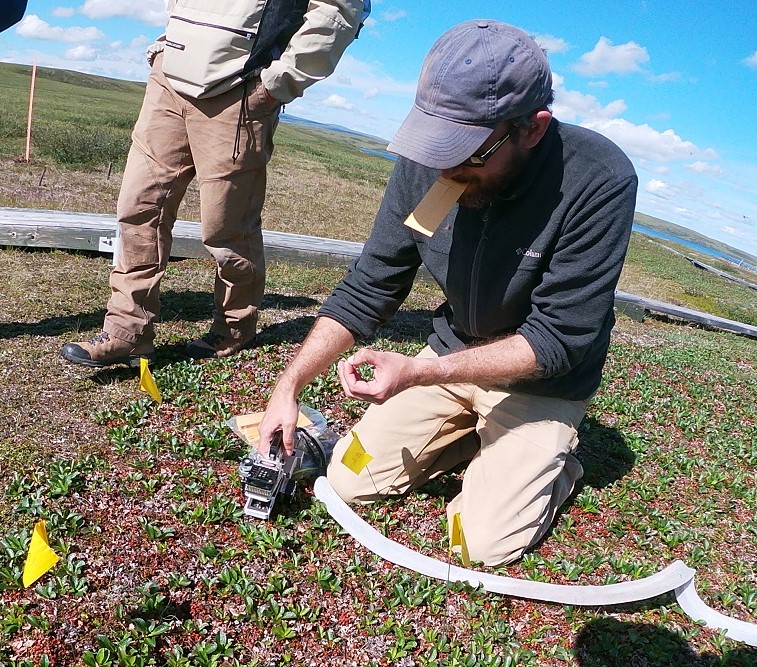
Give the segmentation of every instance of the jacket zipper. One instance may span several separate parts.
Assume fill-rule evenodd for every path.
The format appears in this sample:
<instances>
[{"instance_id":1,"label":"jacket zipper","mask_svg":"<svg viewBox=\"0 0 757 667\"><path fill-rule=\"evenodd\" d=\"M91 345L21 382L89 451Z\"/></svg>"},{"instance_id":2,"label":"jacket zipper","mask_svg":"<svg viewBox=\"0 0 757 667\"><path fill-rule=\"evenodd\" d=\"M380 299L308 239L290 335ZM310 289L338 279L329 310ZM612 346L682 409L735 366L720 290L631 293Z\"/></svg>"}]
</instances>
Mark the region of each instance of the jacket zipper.
<instances>
[{"instance_id":1,"label":"jacket zipper","mask_svg":"<svg viewBox=\"0 0 757 667\"><path fill-rule=\"evenodd\" d=\"M205 22L198 21L175 15L171 15L169 18L189 23L195 25L223 30L239 35L248 39L252 39L256 36L254 32L247 31Z\"/></svg>"},{"instance_id":2,"label":"jacket zipper","mask_svg":"<svg viewBox=\"0 0 757 667\"><path fill-rule=\"evenodd\" d=\"M481 265L481 259L486 241L488 240L487 233L491 209L491 205L482 216L483 225L479 242L474 257L471 274L471 281L469 311L469 322L471 335L476 338L480 337L478 331L476 313L477 311L478 283Z\"/></svg>"}]
</instances>

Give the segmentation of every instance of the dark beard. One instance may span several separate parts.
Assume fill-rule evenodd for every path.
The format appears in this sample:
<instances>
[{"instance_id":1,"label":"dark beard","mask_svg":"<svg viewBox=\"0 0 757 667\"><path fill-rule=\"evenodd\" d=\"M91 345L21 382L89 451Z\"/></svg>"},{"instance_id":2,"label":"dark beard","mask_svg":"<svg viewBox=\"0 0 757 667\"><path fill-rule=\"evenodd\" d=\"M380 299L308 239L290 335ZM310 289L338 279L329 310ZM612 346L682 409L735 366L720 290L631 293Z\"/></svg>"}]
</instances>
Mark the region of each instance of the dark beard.
<instances>
[{"instance_id":1,"label":"dark beard","mask_svg":"<svg viewBox=\"0 0 757 667\"><path fill-rule=\"evenodd\" d=\"M503 188L501 187L494 188L471 184L462 194L458 200L458 204L464 207L476 209L481 209L486 208L492 204L500 195Z\"/></svg>"},{"instance_id":2,"label":"dark beard","mask_svg":"<svg viewBox=\"0 0 757 667\"><path fill-rule=\"evenodd\" d=\"M469 184L458 200L458 204L465 207L477 209L486 208L507 193L510 188L514 185L524 169L529 157L529 152L513 152L508 165L504 167L495 175L489 174L486 179L472 172L467 179L462 173L452 177L455 181Z\"/></svg>"}]
</instances>

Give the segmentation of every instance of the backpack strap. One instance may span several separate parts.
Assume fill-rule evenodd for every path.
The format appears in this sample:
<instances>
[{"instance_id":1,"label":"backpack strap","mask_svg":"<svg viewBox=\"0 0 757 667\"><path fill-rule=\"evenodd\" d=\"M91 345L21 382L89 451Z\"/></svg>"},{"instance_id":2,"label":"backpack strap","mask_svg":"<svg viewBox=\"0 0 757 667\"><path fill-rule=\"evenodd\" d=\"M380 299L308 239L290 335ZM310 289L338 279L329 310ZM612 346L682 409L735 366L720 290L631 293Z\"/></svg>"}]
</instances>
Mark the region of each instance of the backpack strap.
<instances>
[{"instance_id":1,"label":"backpack strap","mask_svg":"<svg viewBox=\"0 0 757 667\"><path fill-rule=\"evenodd\" d=\"M304 23L304 17L310 0L267 0L261 18L253 43L251 51L241 74L242 78L249 78L253 71L265 67L280 56L293 36Z\"/></svg>"},{"instance_id":2,"label":"backpack strap","mask_svg":"<svg viewBox=\"0 0 757 667\"><path fill-rule=\"evenodd\" d=\"M273 61L279 58L294 35L304 23L304 18L310 0L267 0L261 18L253 43L251 51L241 74L242 78L249 78L254 70L266 67ZM356 39L365 21L371 13L371 0L364 0L362 13L356 35Z\"/></svg>"}]
</instances>

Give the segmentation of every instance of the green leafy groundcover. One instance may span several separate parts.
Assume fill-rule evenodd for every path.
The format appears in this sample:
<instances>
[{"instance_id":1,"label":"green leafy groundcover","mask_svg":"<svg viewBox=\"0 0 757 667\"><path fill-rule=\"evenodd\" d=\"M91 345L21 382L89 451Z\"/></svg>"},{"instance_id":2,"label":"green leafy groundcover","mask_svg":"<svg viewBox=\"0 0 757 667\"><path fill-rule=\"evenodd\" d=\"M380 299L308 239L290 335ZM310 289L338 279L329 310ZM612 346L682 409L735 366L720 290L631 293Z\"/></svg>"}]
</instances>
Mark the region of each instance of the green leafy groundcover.
<instances>
[{"instance_id":1,"label":"green leafy groundcover","mask_svg":"<svg viewBox=\"0 0 757 667\"><path fill-rule=\"evenodd\" d=\"M671 595L615 608L584 609L506 598L462 585L432 580L379 560L344 534L305 488L269 522L245 519L235 466L245 450L225 425L229 416L262 408L272 382L297 346L265 345L235 359L206 362L180 361L157 368L154 374L165 400L159 406L146 397L97 411L92 417L108 427L109 445L97 453L46 462L13 478L5 494L15 506L15 525L0 542L0 664L15 667L37 665L138 666L303 665L730 665L757 665L757 652L698 625L682 614ZM494 570L502 574L555 583L606 584L651 575L677 558L697 569L700 594L713 608L751 622L757 621L757 406L757 346L743 338L673 327L632 325L614 338L604 383L581 429L580 457L586 475L546 539L518 564ZM392 539L433 557L448 559L444 505L461 488L459 472L437 480L406 499L357 509L360 514ZM361 415L364 405L343 399L333 367L302 399L325 413L336 429L345 430ZM43 518L60 563L30 589L22 589L20 579L33 523ZM420 345L377 340L377 346L413 353Z\"/></svg>"}]
</instances>

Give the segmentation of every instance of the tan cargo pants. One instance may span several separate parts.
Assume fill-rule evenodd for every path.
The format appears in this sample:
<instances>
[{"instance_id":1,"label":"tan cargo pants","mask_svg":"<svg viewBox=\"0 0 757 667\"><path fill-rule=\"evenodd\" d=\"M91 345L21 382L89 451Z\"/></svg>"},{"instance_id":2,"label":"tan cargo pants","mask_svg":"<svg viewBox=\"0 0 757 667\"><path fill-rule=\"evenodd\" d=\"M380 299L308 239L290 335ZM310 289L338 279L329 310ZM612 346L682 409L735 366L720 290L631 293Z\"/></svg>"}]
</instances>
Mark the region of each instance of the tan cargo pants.
<instances>
[{"instance_id":1,"label":"tan cargo pants","mask_svg":"<svg viewBox=\"0 0 757 667\"><path fill-rule=\"evenodd\" d=\"M154 338L153 323L159 314L159 286L170 255L173 227L180 203L192 178L197 175L201 202L201 239L217 264L212 332L246 342L255 335L258 308L263 298L265 273L261 218L266 188L266 166L273 152L273 136L278 120L278 110L269 111L259 79L249 81L246 102L248 112L241 127L240 157L232 161L243 91L241 85L219 96L205 99L187 98L175 93L160 69L162 54L154 61L140 115L134 129L117 208L121 250L110 278L112 292L103 329L111 335L132 342L149 342Z\"/></svg>"},{"instance_id":2,"label":"tan cargo pants","mask_svg":"<svg viewBox=\"0 0 757 667\"><path fill-rule=\"evenodd\" d=\"M572 401L482 388L470 384L410 388L381 405L371 405L354 429L368 453L375 457L358 476L340 462L353 437L349 433L337 443L328 470L328 480L346 502L369 502L381 496L402 495L462 462L470 461L463 478L462 491L448 504L447 515L451 525L452 516L459 511L470 558L491 565L513 562L545 534L560 506L567 499L584 470L572 454L578 443L577 428L585 413L588 401ZM418 356L435 356L429 347Z\"/></svg>"}]
</instances>

